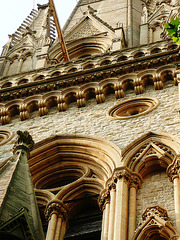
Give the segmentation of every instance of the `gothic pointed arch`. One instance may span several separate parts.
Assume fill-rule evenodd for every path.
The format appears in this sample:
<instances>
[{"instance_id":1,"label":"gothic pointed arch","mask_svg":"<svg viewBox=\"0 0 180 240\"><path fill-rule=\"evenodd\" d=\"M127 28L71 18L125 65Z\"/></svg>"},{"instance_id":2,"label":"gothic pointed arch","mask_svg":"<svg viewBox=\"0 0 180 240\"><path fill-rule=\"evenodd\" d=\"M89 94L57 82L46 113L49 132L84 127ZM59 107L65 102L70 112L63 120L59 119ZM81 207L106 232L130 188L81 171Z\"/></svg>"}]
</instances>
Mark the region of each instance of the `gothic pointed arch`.
<instances>
[{"instance_id":1,"label":"gothic pointed arch","mask_svg":"<svg viewBox=\"0 0 180 240\"><path fill-rule=\"evenodd\" d=\"M97 234L100 234L102 215L98 205L98 199L100 192L104 189L106 182L111 176L115 168L121 165L121 153L120 149L110 142L95 137L72 135L63 135L48 138L36 144L34 149L31 153L29 164L38 204L40 209L42 222L47 228L44 212L49 216L49 212L51 212L52 206L61 205L68 213L69 228L65 231L68 236L74 232L73 225L77 222L73 219L81 219L81 213L85 214L85 221L89 219L90 216L97 221ZM76 225L78 229L80 225Z\"/></svg>"},{"instance_id":2,"label":"gothic pointed arch","mask_svg":"<svg viewBox=\"0 0 180 240\"><path fill-rule=\"evenodd\" d=\"M122 151L122 157L124 165L130 169L131 171L139 173L142 177L146 175L147 173L151 171L155 171L159 166L162 168L166 169L171 162L172 164L172 162L175 157L175 156L179 154L180 140L169 134L164 133L160 132L150 132L146 134L145 134L136 140L134 141Z\"/></svg>"},{"instance_id":3,"label":"gothic pointed arch","mask_svg":"<svg viewBox=\"0 0 180 240\"><path fill-rule=\"evenodd\" d=\"M103 188L108 178L112 176L113 170L121 164L121 153L120 149L110 142L98 138L74 135L70 136L65 135L63 136L57 136L46 139L36 144L34 149L31 154L29 162L33 182L38 194L42 191L41 196L45 190L51 192L59 198L67 200L70 198L76 197L76 193L75 188L81 188L81 185L86 186L89 192L100 192ZM45 194L45 199L47 198L47 194Z\"/></svg>"},{"instance_id":4,"label":"gothic pointed arch","mask_svg":"<svg viewBox=\"0 0 180 240\"><path fill-rule=\"evenodd\" d=\"M142 216L142 220L139 224L137 229L136 230L134 235L133 240L161 240L178 239L177 234L177 232L173 224L169 221L169 217L168 216L167 211L159 206L154 206L146 209Z\"/></svg>"}]
</instances>

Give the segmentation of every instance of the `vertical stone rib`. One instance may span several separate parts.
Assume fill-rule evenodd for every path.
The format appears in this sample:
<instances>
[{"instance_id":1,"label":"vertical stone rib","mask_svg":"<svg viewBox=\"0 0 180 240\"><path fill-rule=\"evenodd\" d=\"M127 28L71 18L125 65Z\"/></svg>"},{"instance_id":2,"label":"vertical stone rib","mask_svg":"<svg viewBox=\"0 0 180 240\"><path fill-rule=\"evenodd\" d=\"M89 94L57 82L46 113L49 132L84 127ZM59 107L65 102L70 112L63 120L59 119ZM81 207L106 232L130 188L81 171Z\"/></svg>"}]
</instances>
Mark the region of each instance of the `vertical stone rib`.
<instances>
[{"instance_id":1,"label":"vertical stone rib","mask_svg":"<svg viewBox=\"0 0 180 240\"><path fill-rule=\"evenodd\" d=\"M108 240L113 240L114 234L114 224L115 212L116 196L116 185L114 184L113 183L111 188L110 195L110 206L109 221L109 225L108 229L109 227L108 234Z\"/></svg>"}]
</instances>

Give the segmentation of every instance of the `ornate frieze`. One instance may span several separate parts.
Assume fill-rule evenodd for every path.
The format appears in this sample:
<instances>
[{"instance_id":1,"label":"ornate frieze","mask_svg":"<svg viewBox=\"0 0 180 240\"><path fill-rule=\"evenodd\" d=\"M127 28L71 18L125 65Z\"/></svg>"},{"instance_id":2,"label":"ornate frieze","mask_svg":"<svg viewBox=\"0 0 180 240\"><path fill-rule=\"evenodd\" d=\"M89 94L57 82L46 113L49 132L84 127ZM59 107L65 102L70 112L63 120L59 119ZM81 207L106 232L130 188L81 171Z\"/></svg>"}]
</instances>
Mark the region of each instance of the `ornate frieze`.
<instances>
[{"instance_id":1,"label":"ornate frieze","mask_svg":"<svg viewBox=\"0 0 180 240\"><path fill-rule=\"evenodd\" d=\"M124 61L119 61L121 53L111 54L106 54L101 57L101 62L97 61L96 57L92 57L90 61L94 62L94 68L86 70L78 66L85 63L81 60L75 63L78 67L76 72L71 73L70 77L65 70L66 66L65 65L61 65L47 69L44 73L42 71L43 79L38 79L34 76L40 73L35 71L34 71L26 75L26 80L23 84L16 86L10 79L2 80L2 88L7 81L9 81L9 87L0 90L0 115L1 124L8 124L13 116L11 112L18 112L21 120L27 120L31 111L31 107L38 110L40 116L47 114L49 109L51 106L49 99L53 99L59 111L64 111L67 109L68 97L75 96L78 107L84 107L89 96L93 92L96 99L97 103L103 103L108 92L112 92L112 88L113 86L116 98L123 98L128 87L129 86L133 87L135 94L142 94L151 77L154 84L154 88L158 90L162 88L165 81L170 79L175 80L175 84L177 84L176 76L177 68L178 68L176 64L166 64L178 60L179 58L178 48L172 48L171 54L163 57L161 52L160 58L153 59L153 54L150 56L145 56L130 60L130 58ZM101 66L101 64L108 56L111 62L110 64ZM58 70L61 74L57 76L50 74L54 68L54 72ZM68 68L73 67L74 63L71 62L67 64ZM17 109L14 111L10 111L10 109ZM19 82L19 77L17 80L17 85ZM24 78L22 74L21 79ZM131 59L133 54L131 53Z\"/></svg>"}]
</instances>

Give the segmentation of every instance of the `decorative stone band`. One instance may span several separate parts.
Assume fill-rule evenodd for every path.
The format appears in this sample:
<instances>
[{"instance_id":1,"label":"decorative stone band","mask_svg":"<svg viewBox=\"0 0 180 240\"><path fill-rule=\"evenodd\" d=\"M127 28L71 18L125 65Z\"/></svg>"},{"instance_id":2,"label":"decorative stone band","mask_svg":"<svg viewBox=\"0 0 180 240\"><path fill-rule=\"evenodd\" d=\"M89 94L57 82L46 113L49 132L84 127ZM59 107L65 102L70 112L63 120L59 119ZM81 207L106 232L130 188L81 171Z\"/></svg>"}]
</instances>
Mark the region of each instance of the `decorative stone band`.
<instances>
[{"instance_id":1,"label":"decorative stone band","mask_svg":"<svg viewBox=\"0 0 180 240\"><path fill-rule=\"evenodd\" d=\"M110 200L110 191L112 190L116 190L116 185L119 178L120 181L120 179L124 181L128 186L129 188L134 187L137 189L139 188L142 182L142 178L139 174L131 172L132 171L125 167L121 167L115 169L113 174L111 178L108 179L106 183L106 187L101 193L99 199L99 205L101 210L104 210L106 203L108 203Z\"/></svg>"},{"instance_id":2,"label":"decorative stone band","mask_svg":"<svg viewBox=\"0 0 180 240\"><path fill-rule=\"evenodd\" d=\"M49 221L51 218L52 214L56 214L57 216L61 218L66 219L68 214L68 211L63 202L57 199L50 201L46 207L45 212L45 216Z\"/></svg>"},{"instance_id":3,"label":"decorative stone band","mask_svg":"<svg viewBox=\"0 0 180 240\"><path fill-rule=\"evenodd\" d=\"M30 135L28 131L23 131L25 132L19 131L17 131L18 137L13 147L13 153L15 153L18 149L22 149L26 151L29 155L29 152L33 149L34 143L34 142L31 135Z\"/></svg>"},{"instance_id":4,"label":"decorative stone band","mask_svg":"<svg viewBox=\"0 0 180 240\"><path fill-rule=\"evenodd\" d=\"M170 164L167 168L167 173L169 178L172 183L175 178L179 178L180 170L180 155L177 155L172 164Z\"/></svg>"}]
</instances>

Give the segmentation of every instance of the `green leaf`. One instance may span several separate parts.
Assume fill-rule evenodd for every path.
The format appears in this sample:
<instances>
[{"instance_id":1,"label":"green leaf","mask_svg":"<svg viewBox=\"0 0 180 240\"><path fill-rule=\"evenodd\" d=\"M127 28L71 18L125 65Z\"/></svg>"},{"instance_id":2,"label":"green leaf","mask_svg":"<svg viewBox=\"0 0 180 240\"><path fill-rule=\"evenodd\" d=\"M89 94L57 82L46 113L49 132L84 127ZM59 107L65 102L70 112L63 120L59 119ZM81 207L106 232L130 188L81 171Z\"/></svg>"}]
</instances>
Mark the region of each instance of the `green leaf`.
<instances>
[{"instance_id":1,"label":"green leaf","mask_svg":"<svg viewBox=\"0 0 180 240\"><path fill-rule=\"evenodd\" d=\"M174 20L173 17L169 23L165 23L164 26L167 32L167 36L171 36L174 43L175 42L179 42L180 44L180 22L178 18L177 16Z\"/></svg>"},{"instance_id":2,"label":"green leaf","mask_svg":"<svg viewBox=\"0 0 180 240\"><path fill-rule=\"evenodd\" d=\"M178 26L180 22L179 21L178 17L175 18L177 19L173 19L172 17L171 21L171 25L172 24L176 26Z\"/></svg>"},{"instance_id":3,"label":"green leaf","mask_svg":"<svg viewBox=\"0 0 180 240\"><path fill-rule=\"evenodd\" d=\"M168 35L173 36L176 32L174 29L167 29Z\"/></svg>"}]
</instances>

